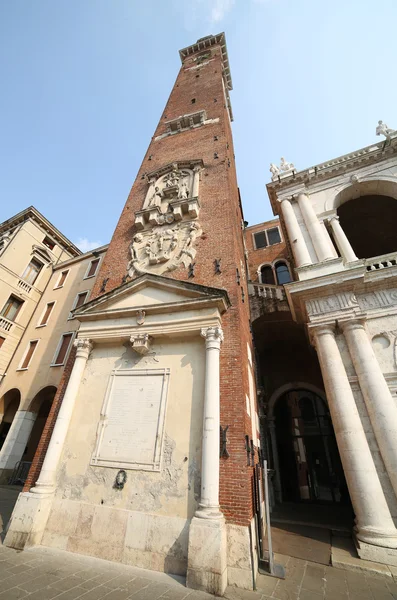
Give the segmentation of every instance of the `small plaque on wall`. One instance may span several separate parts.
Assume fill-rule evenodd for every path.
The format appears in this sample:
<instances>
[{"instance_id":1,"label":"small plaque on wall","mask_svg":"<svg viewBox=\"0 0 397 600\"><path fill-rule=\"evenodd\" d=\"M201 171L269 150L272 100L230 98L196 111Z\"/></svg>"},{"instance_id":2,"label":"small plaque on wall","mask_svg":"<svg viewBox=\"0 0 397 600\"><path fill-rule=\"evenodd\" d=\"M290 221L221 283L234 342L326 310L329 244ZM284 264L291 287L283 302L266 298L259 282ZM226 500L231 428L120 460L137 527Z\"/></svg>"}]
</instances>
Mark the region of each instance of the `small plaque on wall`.
<instances>
[{"instance_id":1,"label":"small plaque on wall","mask_svg":"<svg viewBox=\"0 0 397 600\"><path fill-rule=\"evenodd\" d=\"M97 443L92 457L91 464L99 466L156 471L160 470L169 374L170 369L153 369L135 370L112 370L101 413L101 418L98 429Z\"/></svg>"}]
</instances>

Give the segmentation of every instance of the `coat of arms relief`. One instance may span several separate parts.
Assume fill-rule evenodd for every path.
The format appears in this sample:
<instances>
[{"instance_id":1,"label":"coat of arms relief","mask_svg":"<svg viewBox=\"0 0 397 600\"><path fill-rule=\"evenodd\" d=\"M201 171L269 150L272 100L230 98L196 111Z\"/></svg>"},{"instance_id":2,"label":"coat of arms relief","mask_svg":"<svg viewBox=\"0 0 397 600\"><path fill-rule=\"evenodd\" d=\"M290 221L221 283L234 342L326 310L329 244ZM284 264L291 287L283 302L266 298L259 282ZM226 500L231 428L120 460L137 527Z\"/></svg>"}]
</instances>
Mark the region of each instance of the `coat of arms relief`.
<instances>
[{"instance_id":1,"label":"coat of arms relief","mask_svg":"<svg viewBox=\"0 0 397 600\"><path fill-rule=\"evenodd\" d=\"M148 187L145 199L141 210L136 212L135 225L138 230L130 245L131 260L128 265L128 273L131 278L136 274L151 273L160 274L174 270L182 264L187 268L194 260L196 252L194 245L196 239L201 233L201 229L197 219L199 215L199 204L198 193L200 172L203 166L201 160L194 161L174 163L147 175Z\"/></svg>"}]
</instances>

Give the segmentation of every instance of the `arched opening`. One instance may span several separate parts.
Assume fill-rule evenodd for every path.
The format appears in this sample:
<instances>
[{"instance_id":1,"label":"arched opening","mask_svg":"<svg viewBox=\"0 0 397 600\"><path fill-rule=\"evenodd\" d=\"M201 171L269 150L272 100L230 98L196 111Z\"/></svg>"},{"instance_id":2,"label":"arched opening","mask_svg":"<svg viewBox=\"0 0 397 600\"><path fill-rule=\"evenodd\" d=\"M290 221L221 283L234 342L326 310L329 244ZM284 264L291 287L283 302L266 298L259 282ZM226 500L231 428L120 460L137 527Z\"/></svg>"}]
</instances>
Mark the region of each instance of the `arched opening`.
<instances>
[{"instance_id":1,"label":"arched opening","mask_svg":"<svg viewBox=\"0 0 397 600\"><path fill-rule=\"evenodd\" d=\"M15 388L10 390L2 397L0 401L0 405L2 405L3 417L2 421L0 425L0 451L3 446L20 403L21 395L18 389Z\"/></svg>"},{"instance_id":2,"label":"arched opening","mask_svg":"<svg viewBox=\"0 0 397 600\"><path fill-rule=\"evenodd\" d=\"M57 390L57 388L53 386L47 386L38 392L31 404L29 410L37 414L30 436L27 443L23 457L23 461L32 462L34 456L38 446L47 419Z\"/></svg>"},{"instance_id":3,"label":"arched opening","mask_svg":"<svg viewBox=\"0 0 397 600\"><path fill-rule=\"evenodd\" d=\"M361 195L350 199L339 206L337 210L341 226L350 242L357 257L362 259L375 257L397 251L397 242L395 228L397 220L397 200L391 196L381 195Z\"/></svg>"},{"instance_id":4,"label":"arched opening","mask_svg":"<svg viewBox=\"0 0 397 600\"><path fill-rule=\"evenodd\" d=\"M296 389L285 392L277 401L274 412L282 497L284 502L312 502L318 504L326 503L341 504L349 504L350 500L338 451L330 415L325 401L317 394L312 391L304 389Z\"/></svg>"},{"instance_id":5,"label":"arched opening","mask_svg":"<svg viewBox=\"0 0 397 600\"><path fill-rule=\"evenodd\" d=\"M260 270L260 276L261 282L262 284L275 285L275 280L273 270L271 266L272 265L263 265Z\"/></svg>"},{"instance_id":6,"label":"arched opening","mask_svg":"<svg viewBox=\"0 0 397 600\"><path fill-rule=\"evenodd\" d=\"M275 269L277 281L278 286L279 285L283 285L287 283L291 282L292 279L287 265L284 261L278 261L275 265Z\"/></svg>"}]
</instances>

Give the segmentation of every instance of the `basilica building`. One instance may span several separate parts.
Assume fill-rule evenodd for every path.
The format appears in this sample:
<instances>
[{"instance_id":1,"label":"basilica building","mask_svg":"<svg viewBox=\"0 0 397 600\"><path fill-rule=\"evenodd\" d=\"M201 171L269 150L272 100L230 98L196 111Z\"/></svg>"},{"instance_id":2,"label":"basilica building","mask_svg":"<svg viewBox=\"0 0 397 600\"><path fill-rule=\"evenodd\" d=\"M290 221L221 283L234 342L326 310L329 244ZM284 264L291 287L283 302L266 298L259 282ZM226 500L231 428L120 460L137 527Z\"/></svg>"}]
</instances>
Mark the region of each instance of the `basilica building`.
<instances>
[{"instance_id":1,"label":"basilica building","mask_svg":"<svg viewBox=\"0 0 397 600\"><path fill-rule=\"evenodd\" d=\"M180 51L181 69L142 162L109 245L83 254L33 206L0 225L0 484L23 485L5 532L5 545L22 550L38 544L186 577L186 586L222 596L227 584L253 590L260 562L265 557L266 509L263 483L267 477L270 516L286 521L335 518L346 523L359 559L397 567L397 236L397 135L380 121L378 125L379 142L300 172L284 158L262 173L275 219L249 227L244 218L237 181L232 135L231 74L224 33L205 37Z\"/></svg>"}]
</instances>

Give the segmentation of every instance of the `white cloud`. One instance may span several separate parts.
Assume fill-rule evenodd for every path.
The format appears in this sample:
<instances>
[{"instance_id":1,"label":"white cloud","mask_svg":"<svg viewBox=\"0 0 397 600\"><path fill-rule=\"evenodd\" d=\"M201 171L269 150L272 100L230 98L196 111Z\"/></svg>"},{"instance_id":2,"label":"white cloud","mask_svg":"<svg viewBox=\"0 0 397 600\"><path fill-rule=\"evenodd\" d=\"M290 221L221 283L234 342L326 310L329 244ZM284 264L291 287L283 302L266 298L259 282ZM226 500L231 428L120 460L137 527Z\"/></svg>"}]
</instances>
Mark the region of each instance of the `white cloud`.
<instances>
[{"instance_id":1,"label":"white cloud","mask_svg":"<svg viewBox=\"0 0 397 600\"><path fill-rule=\"evenodd\" d=\"M103 245L101 241L90 241L86 238L79 238L75 243L76 246L84 253L97 248Z\"/></svg>"},{"instance_id":2,"label":"white cloud","mask_svg":"<svg viewBox=\"0 0 397 600\"><path fill-rule=\"evenodd\" d=\"M219 22L223 20L226 15L231 9L234 4L234 0L215 0L211 11L210 22L214 24Z\"/></svg>"}]
</instances>

